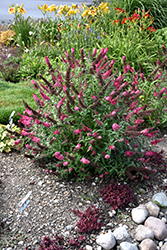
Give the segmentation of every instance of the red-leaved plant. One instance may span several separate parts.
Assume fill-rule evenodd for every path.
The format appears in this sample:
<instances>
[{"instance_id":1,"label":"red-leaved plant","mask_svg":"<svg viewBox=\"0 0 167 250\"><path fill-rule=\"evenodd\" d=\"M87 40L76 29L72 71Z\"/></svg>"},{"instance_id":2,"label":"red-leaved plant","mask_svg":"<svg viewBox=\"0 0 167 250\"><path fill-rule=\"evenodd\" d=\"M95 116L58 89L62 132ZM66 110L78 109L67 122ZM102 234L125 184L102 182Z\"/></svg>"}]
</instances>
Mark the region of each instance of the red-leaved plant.
<instances>
[{"instance_id":1,"label":"red-leaved plant","mask_svg":"<svg viewBox=\"0 0 167 250\"><path fill-rule=\"evenodd\" d=\"M48 236L44 236L41 242L37 243L39 244L39 246L38 250L63 250L67 249L67 247L63 245L65 241L63 237L56 234L54 238L55 239L50 239L50 237ZM66 245L68 245L68 249L70 250L75 248L74 247L79 250L83 250L82 246L81 248L81 243L85 241L85 237L82 235L78 235L77 237L72 239L68 239L68 242L66 242ZM24 249L27 250L31 250L31 247L28 246Z\"/></svg>"},{"instance_id":2,"label":"red-leaved plant","mask_svg":"<svg viewBox=\"0 0 167 250\"><path fill-rule=\"evenodd\" d=\"M116 209L124 207L127 203L132 202L133 198L133 193L131 189L127 184L120 184L112 182L111 184L106 186L99 190L100 194L101 192L101 196L103 199L103 201L111 205L111 210L116 210Z\"/></svg>"},{"instance_id":3,"label":"red-leaved plant","mask_svg":"<svg viewBox=\"0 0 167 250\"><path fill-rule=\"evenodd\" d=\"M110 175L127 176L131 179L135 178L136 173L140 172L144 176L154 171L144 168L147 161L143 146L146 145L148 138L153 136L156 132L152 131L152 127L146 128L142 128L143 121L158 109L151 108L147 109L147 104L142 104L140 97L144 95L144 89L140 91L138 87L144 78L143 72L139 75L126 61L126 57L123 57L124 73L120 74L114 67L114 60L108 61L107 55L108 48L101 50L98 56L96 48L91 55L90 51L87 55L82 48L80 60L75 59L75 52L73 48L70 55L65 53L66 58L62 57L60 68L57 64L55 71L52 67L47 56L45 59L49 69L50 78L47 79L40 75L43 83L33 81L34 87L39 90L41 98L33 94L34 99L38 107L36 111L23 101L26 109L23 115L21 113L19 123L22 129L21 134L26 140L26 145L25 156L34 159L42 167L48 168L51 172L67 178L72 177L79 180L97 174L101 179L105 175ZM157 74L159 69L165 65L167 58L148 78L149 82ZM163 93L158 94L158 102L162 98L166 97L167 92L163 90ZM159 141L154 141L155 145ZM154 154L149 148L147 151L151 151Z\"/></svg>"},{"instance_id":4,"label":"red-leaved plant","mask_svg":"<svg viewBox=\"0 0 167 250\"><path fill-rule=\"evenodd\" d=\"M94 230L99 230L103 225L102 221L101 223L100 220L100 212L98 208L96 206L92 205L86 209L85 213L82 212L78 210L72 210L80 219L77 223L78 231L82 233L90 232Z\"/></svg>"}]
</instances>

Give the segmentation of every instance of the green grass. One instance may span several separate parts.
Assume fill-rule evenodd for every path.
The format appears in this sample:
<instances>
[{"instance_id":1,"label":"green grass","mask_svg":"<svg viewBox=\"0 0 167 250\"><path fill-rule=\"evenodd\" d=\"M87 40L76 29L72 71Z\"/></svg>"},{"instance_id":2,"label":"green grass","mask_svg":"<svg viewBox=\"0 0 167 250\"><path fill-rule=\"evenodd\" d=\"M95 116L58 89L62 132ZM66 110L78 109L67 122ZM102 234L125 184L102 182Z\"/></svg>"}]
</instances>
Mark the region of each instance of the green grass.
<instances>
[{"instance_id":1,"label":"green grass","mask_svg":"<svg viewBox=\"0 0 167 250\"><path fill-rule=\"evenodd\" d=\"M27 102L33 107L37 106L36 105L35 102L33 98L33 93L38 93L38 91L34 90L33 85L32 83L27 81L23 82L20 82L16 84L3 81L0 81L0 97L1 95L0 102L0 124L8 124L9 118L12 111L15 111L15 114L13 118L14 123L17 124L17 121L19 118L18 112L22 114L25 109L25 108L23 104L23 99Z\"/></svg>"}]
</instances>

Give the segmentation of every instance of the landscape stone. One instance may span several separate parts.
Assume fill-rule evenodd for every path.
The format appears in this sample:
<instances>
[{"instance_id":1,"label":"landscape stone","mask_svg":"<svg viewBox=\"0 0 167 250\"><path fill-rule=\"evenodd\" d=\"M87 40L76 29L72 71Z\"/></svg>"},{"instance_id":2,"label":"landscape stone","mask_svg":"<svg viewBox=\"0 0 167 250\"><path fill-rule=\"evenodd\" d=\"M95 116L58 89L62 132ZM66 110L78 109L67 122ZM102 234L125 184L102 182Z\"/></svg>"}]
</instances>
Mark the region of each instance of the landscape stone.
<instances>
[{"instance_id":1,"label":"landscape stone","mask_svg":"<svg viewBox=\"0 0 167 250\"><path fill-rule=\"evenodd\" d=\"M147 207L147 208L149 212L149 215L152 216L158 217L160 210L160 209L157 204L156 205L153 201L149 201L149 202L144 205Z\"/></svg>"},{"instance_id":2,"label":"landscape stone","mask_svg":"<svg viewBox=\"0 0 167 250\"><path fill-rule=\"evenodd\" d=\"M132 209L132 218L134 222L138 224L142 224L146 219L147 218L149 213L148 210L145 205L140 205L137 207Z\"/></svg>"},{"instance_id":3,"label":"landscape stone","mask_svg":"<svg viewBox=\"0 0 167 250\"><path fill-rule=\"evenodd\" d=\"M105 234L99 234L101 235L97 236L96 243L102 247L106 250L110 250L111 249L116 245L116 241L113 233L109 232Z\"/></svg>"},{"instance_id":4,"label":"landscape stone","mask_svg":"<svg viewBox=\"0 0 167 250\"><path fill-rule=\"evenodd\" d=\"M167 250L167 243L165 244L161 247L161 250Z\"/></svg>"},{"instance_id":5,"label":"landscape stone","mask_svg":"<svg viewBox=\"0 0 167 250\"><path fill-rule=\"evenodd\" d=\"M93 249L92 246L88 245L86 245L85 248L85 250L92 250Z\"/></svg>"},{"instance_id":6,"label":"landscape stone","mask_svg":"<svg viewBox=\"0 0 167 250\"><path fill-rule=\"evenodd\" d=\"M161 220L152 216L151 216L145 221L144 225L152 230L156 239L159 240L164 240L167 236L167 225Z\"/></svg>"},{"instance_id":7,"label":"landscape stone","mask_svg":"<svg viewBox=\"0 0 167 250\"><path fill-rule=\"evenodd\" d=\"M136 240L141 241L147 238L152 239L154 239L154 234L152 230L142 225L139 225L136 229L136 233L135 238Z\"/></svg>"},{"instance_id":8,"label":"landscape stone","mask_svg":"<svg viewBox=\"0 0 167 250\"><path fill-rule=\"evenodd\" d=\"M161 206L167 207L167 195L166 197L165 193L161 192L162 193L155 193L157 194L153 195L152 199L155 203L156 202Z\"/></svg>"},{"instance_id":9,"label":"landscape stone","mask_svg":"<svg viewBox=\"0 0 167 250\"><path fill-rule=\"evenodd\" d=\"M138 249L136 245L129 242L122 242L120 245L120 250L138 250Z\"/></svg>"},{"instance_id":10,"label":"landscape stone","mask_svg":"<svg viewBox=\"0 0 167 250\"><path fill-rule=\"evenodd\" d=\"M144 239L146 240L143 240L139 246L139 249L142 250L156 250L157 249L157 245L155 244L153 240L149 239Z\"/></svg>"},{"instance_id":11,"label":"landscape stone","mask_svg":"<svg viewBox=\"0 0 167 250\"><path fill-rule=\"evenodd\" d=\"M119 227L115 229L113 233L115 237L118 244L122 243L120 242L128 241L129 243L130 239L130 236L125 227L123 226L121 227Z\"/></svg>"}]
</instances>

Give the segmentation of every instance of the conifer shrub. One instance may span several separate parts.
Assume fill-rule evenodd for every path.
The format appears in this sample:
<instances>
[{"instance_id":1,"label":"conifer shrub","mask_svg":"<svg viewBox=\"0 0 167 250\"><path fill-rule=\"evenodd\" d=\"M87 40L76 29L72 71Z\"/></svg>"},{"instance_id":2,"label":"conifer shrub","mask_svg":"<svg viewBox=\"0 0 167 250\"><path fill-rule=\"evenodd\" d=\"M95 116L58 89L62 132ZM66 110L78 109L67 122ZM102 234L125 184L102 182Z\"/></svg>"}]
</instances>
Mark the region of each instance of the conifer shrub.
<instances>
[{"instance_id":1,"label":"conifer shrub","mask_svg":"<svg viewBox=\"0 0 167 250\"><path fill-rule=\"evenodd\" d=\"M79 180L89 178L93 175L98 175L101 179L106 175L128 176L130 179L134 179L139 172L143 177L155 171L144 166L149 161L148 156L156 154L150 148L146 148L148 139L154 136L157 131L153 131L153 127L146 128L142 126L146 118L158 111L158 105L156 109L143 103L140 97L145 95L145 89L139 89L140 84L146 80L143 73L137 72L126 62L126 58L123 56L123 67L124 73L120 74L114 67L114 60L109 61L106 55L109 48L103 49L96 56L97 50L95 49L87 54L81 48L81 55L79 60L75 60L75 52L73 48L70 55L66 52L64 58L62 55L62 63L53 68L46 56L45 59L50 77L47 79L40 75L41 81L39 82L32 81L35 89L39 90L41 98L33 94L34 99L39 107L35 110L23 100L26 109L24 114L20 114L19 126L22 128L21 135L26 138L25 152L25 156L31 158L38 163L39 166L46 168L56 175ZM154 86L153 91L156 87L157 97L157 103L166 98L167 93L166 88L161 89L161 83L158 87ZM147 78L148 83L154 81L154 78L164 66L167 60L162 63L160 63L151 75ZM153 140L154 144L160 141ZM159 75L158 80L162 77ZM151 98L155 98L152 94Z\"/></svg>"}]
</instances>

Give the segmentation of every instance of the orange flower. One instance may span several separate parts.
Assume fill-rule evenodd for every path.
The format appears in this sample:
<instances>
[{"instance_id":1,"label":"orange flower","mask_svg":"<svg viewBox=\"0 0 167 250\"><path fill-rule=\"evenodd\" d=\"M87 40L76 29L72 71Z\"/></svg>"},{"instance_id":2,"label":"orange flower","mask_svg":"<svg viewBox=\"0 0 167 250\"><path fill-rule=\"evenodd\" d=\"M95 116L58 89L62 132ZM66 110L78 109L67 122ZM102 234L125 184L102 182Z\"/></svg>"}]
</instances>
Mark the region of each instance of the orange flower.
<instances>
[{"instance_id":1,"label":"orange flower","mask_svg":"<svg viewBox=\"0 0 167 250\"><path fill-rule=\"evenodd\" d=\"M114 20L114 23L118 23L122 20L118 19L120 20Z\"/></svg>"},{"instance_id":2,"label":"orange flower","mask_svg":"<svg viewBox=\"0 0 167 250\"><path fill-rule=\"evenodd\" d=\"M126 24L127 22L127 18L125 16L121 23L122 24L126 23L124 24Z\"/></svg>"}]
</instances>

